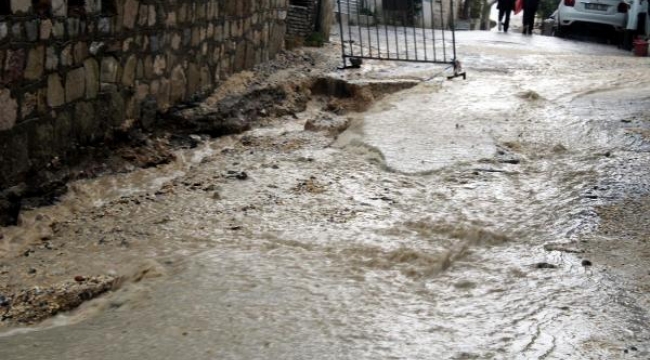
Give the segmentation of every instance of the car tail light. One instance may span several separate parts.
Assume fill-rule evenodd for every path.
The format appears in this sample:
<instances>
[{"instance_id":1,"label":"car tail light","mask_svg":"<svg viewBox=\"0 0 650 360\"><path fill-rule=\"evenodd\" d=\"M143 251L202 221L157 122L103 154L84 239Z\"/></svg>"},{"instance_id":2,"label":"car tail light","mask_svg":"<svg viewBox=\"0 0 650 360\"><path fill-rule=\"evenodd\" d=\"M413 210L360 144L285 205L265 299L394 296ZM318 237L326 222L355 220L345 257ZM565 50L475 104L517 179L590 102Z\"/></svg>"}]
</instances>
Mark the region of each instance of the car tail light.
<instances>
[{"instance_id":1,"label":"car tail light","mask_svg":"<svg viewBox=\"0 0 650 360\"><path fill-rule=\"evenodd\" d=\"M575 4L575 0L564 0L564 5L569 7L573 7Z\"/></svg>"},{"instance_id":2,"label":"car tail light","mask_svg":"<svg viewBox=\"0 0 650 360\"><path fill-rule=\"evenodd\" d=\"M628 4L624 2L620 2L617 8L618 12L621 13L627 13L629 8L629 6Z\"/></svg>"}]
</instances>

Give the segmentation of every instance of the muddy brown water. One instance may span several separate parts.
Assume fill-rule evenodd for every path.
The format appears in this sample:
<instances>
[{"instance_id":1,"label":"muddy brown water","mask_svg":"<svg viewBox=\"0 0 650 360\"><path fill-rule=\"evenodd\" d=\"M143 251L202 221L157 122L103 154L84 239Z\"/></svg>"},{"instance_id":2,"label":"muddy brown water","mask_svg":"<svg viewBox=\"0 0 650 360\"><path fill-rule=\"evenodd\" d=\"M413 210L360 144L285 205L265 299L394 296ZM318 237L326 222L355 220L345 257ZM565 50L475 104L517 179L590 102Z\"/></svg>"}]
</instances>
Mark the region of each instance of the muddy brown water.
<instances>
[{"instance_id":1,"label":"muddy brown water","mask_svg":"<svg viewBox=\"0 0 650 360\"><path fill-rule=\"evenodd\" d=\"M314 103L297 119L288 118L238 136L206 141L196 150L180 152L176 164L75 183L62 204L24 214L25 226L7 230L3 249L9 253L41 228L41 222L58 222L51 242L68 252L69 261L40 271L126 273L145 268L156 277L126 286L75 311L33 327L9 329L0 334L1 359L417 359L588 359L649 358L650 342L647 292L640 286L650 273L628 271L607 259L613 241L626 241L626 221L639 222L634 216L607 217L608 238L601 234L601 208L648 196L648 141L650 73L646 61L607 47L514 34L468 33L459 38L470 80L446 82L436 78L381 100L366 113L349 115L354 124L335 140L324 134L304 131L304 121L321 113L322 104ZM348 76L353 79L427 78L441 68L422 65L372 63ZM624 252L625 262L646 264L644 227L634 226L636 241Z\"/></svg>"}]
</instances>

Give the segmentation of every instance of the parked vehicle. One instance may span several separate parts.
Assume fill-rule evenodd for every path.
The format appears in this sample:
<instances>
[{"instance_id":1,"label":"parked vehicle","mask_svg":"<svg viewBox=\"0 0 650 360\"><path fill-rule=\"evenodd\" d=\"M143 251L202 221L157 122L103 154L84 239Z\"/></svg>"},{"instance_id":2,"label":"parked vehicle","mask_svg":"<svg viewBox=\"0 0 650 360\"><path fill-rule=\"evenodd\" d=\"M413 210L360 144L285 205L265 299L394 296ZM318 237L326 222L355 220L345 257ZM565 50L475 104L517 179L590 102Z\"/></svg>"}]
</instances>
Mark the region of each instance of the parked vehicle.
<instances>
[{"instance_id":1,"label":"parked vehicle","mask_svg":"<svg viewBox=\"0 0 650 360\"><path fill-rule=\"evenodd\" d=\"M556 33L561 36L571 26L578 24L610 26L617 31L621 31L626 28L627 20L627 14L630 7L628 2L621 0L561 0L558 9L556 17L557 27Z\"/></svg>"}]
</instances>

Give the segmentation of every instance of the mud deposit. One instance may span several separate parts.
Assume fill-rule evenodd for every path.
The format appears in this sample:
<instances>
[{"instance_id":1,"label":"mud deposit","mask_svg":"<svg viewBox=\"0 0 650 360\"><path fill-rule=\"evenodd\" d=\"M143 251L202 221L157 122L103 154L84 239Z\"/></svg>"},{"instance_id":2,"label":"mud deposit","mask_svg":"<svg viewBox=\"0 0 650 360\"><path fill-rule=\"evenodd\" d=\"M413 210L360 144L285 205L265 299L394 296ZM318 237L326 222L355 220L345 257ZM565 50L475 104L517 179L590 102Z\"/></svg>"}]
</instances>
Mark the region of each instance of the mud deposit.
<instances>
[{"instance_id":1,"label":"mud deposit","mask_svg":"<svg viewBox=\"0 0 650 360\"><path fill-rule=\"evenodd\" d=\"M0 357L10 359L321 359L647 359L650 353L647 234L649 143L647 139L650 77L644 61L609 48L546 38L488 33L465 33L460 49L469 80L444 82L444 72L436 66L371 63L344 76L336 72L285 94L305 96L301 110L281 112L279 102L265 100L274 110L244 107L241 114L227 110L238 121L255 115L259 120L244 133L219 137L193 136L197 147L176 150L174 161L166 165L73 182L59 204L22 213L20 226L3 229L0 252L0 290L9 293L66 282L74 287L98 274L119 279L119 287L75 310L27 327L7 318L0 336ZM214 114L227 93L219 93L199 106L202 114ZM232 88L248 88L256 78L245 74ZM285 75L270 71L278 81Z\"/></svg>"}]
</instances>

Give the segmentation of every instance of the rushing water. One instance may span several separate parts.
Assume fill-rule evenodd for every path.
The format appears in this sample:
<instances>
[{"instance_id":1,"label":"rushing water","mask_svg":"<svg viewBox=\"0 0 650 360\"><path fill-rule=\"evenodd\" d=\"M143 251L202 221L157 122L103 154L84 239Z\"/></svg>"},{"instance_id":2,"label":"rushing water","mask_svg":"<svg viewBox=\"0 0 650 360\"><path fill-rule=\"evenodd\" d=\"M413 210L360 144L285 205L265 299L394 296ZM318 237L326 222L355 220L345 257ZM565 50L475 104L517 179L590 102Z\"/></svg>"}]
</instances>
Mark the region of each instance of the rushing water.
<instances>
[{"instance_id":1,"label":"rushing water","mask_svg":"<svg viewBox=\"0 0 650 360\"><path fill-rule=\"evenodd\" d=\"M323 135L302 131L302 121L314 113L245 134L253 146L243 148L237 136L210 141L169 167L76 183L70 196L57 208L40 210L68 223L56 237L88 240L125 241L160 267L161 277L128 286L69 315L62 316L34 329L15 329L0 337L0 359L579 359L649 358L648 310L639 305L648 294L629 294L621 284L627 280L598 266L581 266L582 255L549 250L549 245L570 243L598 229L597 204L647 192L648 148L642 131L648 120L650 77L646 61L611 48L516 34L463 33L460 49L470 79L442 83L438 78L381 100L333 143ZM127 249L81 251L76 266L96 270L109 264L119 273L122 263L137 262ZM370 64L360 77L382 78L436 72L437 68L420 65ZM174 190L147 202L146 196L163 186ZM250 177L243 181L227 176L230 170L245 171ZM554 264L558 268L539 268L538 263ZM139 201L115 201L121 196ZM606 194L597 187L608 183Z\"/></svg>"}]
</instances>

